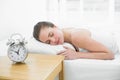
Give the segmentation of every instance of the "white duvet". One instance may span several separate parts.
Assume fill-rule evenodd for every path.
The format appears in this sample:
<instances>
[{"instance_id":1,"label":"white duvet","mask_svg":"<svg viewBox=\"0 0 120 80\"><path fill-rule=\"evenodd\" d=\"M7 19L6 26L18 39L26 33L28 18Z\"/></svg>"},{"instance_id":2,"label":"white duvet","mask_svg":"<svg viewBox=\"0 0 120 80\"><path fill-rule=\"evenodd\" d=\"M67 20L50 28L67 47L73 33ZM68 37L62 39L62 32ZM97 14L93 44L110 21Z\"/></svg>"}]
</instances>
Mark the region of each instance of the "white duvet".
<instances>
[{"instance_id":1,"label":"white duvet","mask_svg":"<svg viewBox=\"0 0 120 80\"><path fill-rule=\"evenodd\" d=\"M85 59L69 60L64 60L64 74L65 80L120 80L120 54L116 54L118 55L115 55L115 59L113 60L101 60L89 59ZM59 51L63 49L61 45L57 46L52 46L44 45L41 43L35 42L33 39L31 40L32 39L28 40L29 45L28 43L27 47L29 52L42 53L46 54L50 54L50 53L54 55ZM0 41L0 56L8 55L7 54L7 48L6 44L7 40L2 40L4 41ZM68 46L70 46L69 44Z\"/></svg>"}]
</instances>

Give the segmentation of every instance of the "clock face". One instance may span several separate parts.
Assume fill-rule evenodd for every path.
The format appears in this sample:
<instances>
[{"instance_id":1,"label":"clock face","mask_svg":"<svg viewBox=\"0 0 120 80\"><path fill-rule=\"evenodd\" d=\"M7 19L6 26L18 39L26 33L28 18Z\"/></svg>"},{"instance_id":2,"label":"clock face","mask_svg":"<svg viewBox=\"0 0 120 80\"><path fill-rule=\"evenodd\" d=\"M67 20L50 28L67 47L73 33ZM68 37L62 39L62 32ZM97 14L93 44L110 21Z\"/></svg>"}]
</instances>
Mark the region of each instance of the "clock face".
<instances>
[{"instance_id":1,"label":"clock face","mask_svg":"<svg viewBox=\"0 0 120 80\"><path fill-rule=\"evenodd\" d=\"M11 45L10 47L9 45L8 52L8 57L13 61L17 62L21 62L25 60L27 56L28 53L27 52L26 48L22 45Z\"/></svg>"}]
</instances>

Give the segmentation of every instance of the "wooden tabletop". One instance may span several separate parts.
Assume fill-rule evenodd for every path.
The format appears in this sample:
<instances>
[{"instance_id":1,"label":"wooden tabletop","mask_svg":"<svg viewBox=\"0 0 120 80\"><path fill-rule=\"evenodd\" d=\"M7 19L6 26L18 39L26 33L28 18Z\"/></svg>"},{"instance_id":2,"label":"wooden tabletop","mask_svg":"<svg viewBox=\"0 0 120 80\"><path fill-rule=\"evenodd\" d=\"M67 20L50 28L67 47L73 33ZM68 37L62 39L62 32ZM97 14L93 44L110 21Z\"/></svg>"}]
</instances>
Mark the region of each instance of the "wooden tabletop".
<instances>
[{"instance_id":1,"label":"wooden tabletop","mask_svg":"<svg viewBox=\"0 0 120 80\"><path fill-rule=\"evenodd\" d=\"M11 62L7 56L1 56L0 59L0 80L54 80L55 76L57 76L59 73L60 71L60 77L63 77L63 69L62 71L64 57L59 55L50 55L34 54L29 54L26 60L25 59L25 63L21 64L12 64L12 60ZM63 80L63 78L59 78L62 80Z\"/></svg>"}]
</instances>

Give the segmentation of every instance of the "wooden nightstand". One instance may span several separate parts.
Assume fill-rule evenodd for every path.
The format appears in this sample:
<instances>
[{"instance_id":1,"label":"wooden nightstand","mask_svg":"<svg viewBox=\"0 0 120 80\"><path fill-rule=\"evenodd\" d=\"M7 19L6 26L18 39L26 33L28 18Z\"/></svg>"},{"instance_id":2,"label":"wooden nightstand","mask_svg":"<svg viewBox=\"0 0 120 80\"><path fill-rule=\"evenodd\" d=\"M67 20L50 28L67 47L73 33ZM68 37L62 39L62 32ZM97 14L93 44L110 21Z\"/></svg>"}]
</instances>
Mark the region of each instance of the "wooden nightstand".
<instances>
[{"instance_id":1,"label":"wooden nightstand","mask_svg":"<svg viewBox=\"0 0 120 80\"><path fill-rule=\"evenodd\" d=\"M64 80L63 67L63 63L64 57L59 55L50 55L34 54L28 54L28 56L26 60L25 59L25 64L12 64L12 61L9 60L7 56L1 56L0 59L0 80L54 80L54 79L59 73L59 80Z\"/></svg>"}]
</instances>

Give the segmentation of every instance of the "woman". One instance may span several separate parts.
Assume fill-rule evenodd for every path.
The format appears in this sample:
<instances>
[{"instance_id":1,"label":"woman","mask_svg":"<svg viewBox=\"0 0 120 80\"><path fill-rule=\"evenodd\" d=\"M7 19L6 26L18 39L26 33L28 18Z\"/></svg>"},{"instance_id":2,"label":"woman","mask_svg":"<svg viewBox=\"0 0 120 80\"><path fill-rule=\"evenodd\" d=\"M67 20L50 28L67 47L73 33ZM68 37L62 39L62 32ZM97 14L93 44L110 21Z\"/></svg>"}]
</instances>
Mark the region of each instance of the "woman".
<instances>
[{"instance_id":1,"label":"woman","mask_svg":"<svg viewBox=\"0 0 120 80\"><path fill-rule=\"evenodd\" d=\"M112 50L100 42L92 38L93 35L92 32L86 29L80 29L68 28L60 29L52 23L50 22L42 21L44 22L39 22L34 26L33 37L37 40L41 42L46 43L52 45L59 45L64 43L65 42L71 43L73 45L77 48L80 48L87 51L76 51L64 46L67 49L63 51L62 50L59 54L58 52L58 55L64 55L65 57L65 59L77 59L81 58L90 59L94 59L109 60L114 59L114 53L118 52L114 50ZM116 47L117 49L117 46Z\"/></svg>"}]
</instances>

